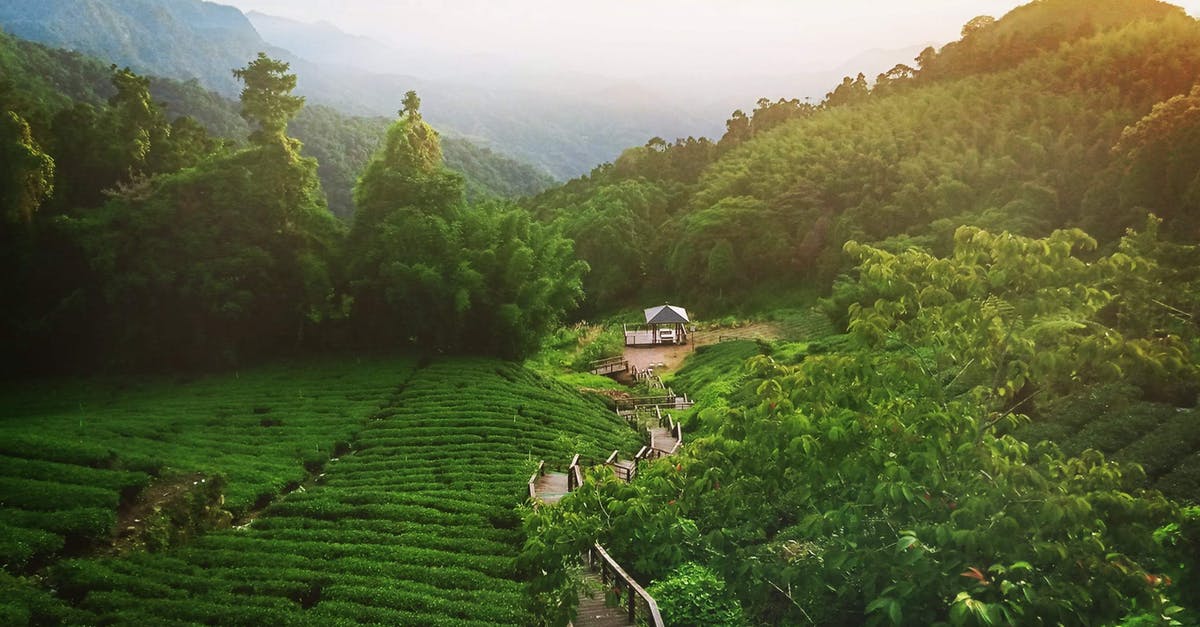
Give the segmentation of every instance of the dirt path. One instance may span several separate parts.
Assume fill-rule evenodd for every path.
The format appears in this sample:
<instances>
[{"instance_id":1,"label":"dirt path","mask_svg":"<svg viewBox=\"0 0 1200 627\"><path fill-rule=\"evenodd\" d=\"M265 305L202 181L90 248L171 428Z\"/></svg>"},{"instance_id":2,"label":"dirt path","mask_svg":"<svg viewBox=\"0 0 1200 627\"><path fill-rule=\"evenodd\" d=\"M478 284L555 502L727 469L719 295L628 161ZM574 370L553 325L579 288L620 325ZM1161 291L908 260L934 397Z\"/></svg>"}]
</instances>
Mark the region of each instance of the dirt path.
<instances>
[{"instance_id":1,"label":"dirt path","mask_svg":"<svg viewBox=\"0 0 1200 627\"><path fill-rule=\"evenodd\" d=\"M112 544L103 551L118 555L145 546L148 534L192 533L194 529L174 529L174 525L216 522L221 516L219 511L207 512L219 506L221 488L219 484L215 487L209 484L212 479L200 473L192 473L169 479L157 479L149 484L136 501L123 504L118 510L117 532ZM171 527L163 527L165 521L172 523ZM173 518L188 518L185 520L173 520ZM165 512L166 519L159 517Z\"/></svg>"},{"instance_id":2,"label":"dirt path","mask_svg":"<svg viewBox=\"0 0 1200 627\"><path fill-rule=\"evenodd\" d=\"M631 365L641 370L653 367L656 374L662 374L677 369L684 359L698 347L719 342L723 338L754 339L777 339L783 336L782 332L774 323L754 323L740 327L698 332L692 335L690 344L684 345L670 345L651 347L625 347L624 356Z\"/></svg>"}]
</instances>

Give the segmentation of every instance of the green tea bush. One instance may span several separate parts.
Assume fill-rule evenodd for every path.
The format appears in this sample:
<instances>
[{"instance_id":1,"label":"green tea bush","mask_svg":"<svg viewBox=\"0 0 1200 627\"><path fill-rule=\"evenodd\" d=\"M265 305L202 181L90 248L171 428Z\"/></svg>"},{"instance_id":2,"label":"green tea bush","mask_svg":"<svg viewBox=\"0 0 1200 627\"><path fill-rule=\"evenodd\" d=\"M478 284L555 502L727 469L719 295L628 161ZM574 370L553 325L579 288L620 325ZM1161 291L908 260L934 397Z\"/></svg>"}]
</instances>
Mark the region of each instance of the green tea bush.
<instances>
[{"instance_id":1,"label":"green tea bush","mask_svg":"<svg viewBox=\"0 0 1200 627\"><path fill-rule=\"evenodd\" d=\"M66 509L50 512L41 512L2 508L0 512L0 522L19 527L44 530L62 536L66 542L84 545L104 540L110 537L116 524L116 515L114 511L104 508L78 508Z\"/></svg>"},{"instance_id":2,"label":"green tea bush","mask_svg":"<svg viewBox=\"0 0 1200 627\"><path fill-rule=\"evenodd\" d=\"M530 468L535 459L568 460L577 450L598 458L619 447L632 454L637 437L613 412L566 387L510 364L480 359L433 360L407 378L394 380L394 393L376 395L376 406L362 409L348 446L337 451L316 418L299 421L288 409L290 401L273 395L262 401L239 400L231 394L209 394L198 420L208 425L196 439L201 450L211 450L223 442L231 493L243 507L257 494L272 494L304 474L299 464L326 456L319 479L265 507L245 528L213 532L177 548L104 560L72 560L55 571L54 585L94 615L93 623L139 620L156 624L195 623L345 624L361 621L416 625L523 625L532 622L523 605L524 584L518 580L516 558L523 535L515 508L524 501ZM282 417L282 424L261 427L262 416ZM269 413L253 414L257 405L270 406ZM263 439L263 430L279 439Z\"/></svg>"},{"instance_id":3,"label":"green tea bush","mask_svg":"<svg viewBox=\"0 0 1200 627\"><path fill-rule=\"evenodd\" d=\"M61 536L39 529L15 527L0 522L0 566L15 571L22 571L31 563L40 562L60 551L65 543Z\"/></svg>"},{"instance_id":4,"label":"green tea bush","mask_svg":"<svg viewBox=\"0 0 1200 627\"><path fill-rule=\"evenodd\" d=\"M89 467L38 460L3 456L0 460L0 477L15 477L109 489L122 493L143 488L149 482L149 476L142 472L99 470Z\"/></svg>"},{"instance_id":5,"label":"green tea bush","mask_svg":"<svg viewBox=\"0 0 1200 627\"><path fill-rule=\"evenodd\" d=\"M1174 408L1146 403L1138 403L1102 413L1072 436L1060 442L1063 452L1069 455L1077 455L1087 449L1095 449L1108 454L1118 451L1145 434L1152 432L1162 424L1171 419L1176 412Z\"/></svg>"},{"instance_id":6,"label":"green tea bush","mask_svg":"<svg viewBox=\"0 0 1200 627\"><path fill-rule=\"evenodd\" d=\"M1142 465L1149 477L1157 478L1166 474L1182 460L1200 450L1200 411L1193 409L1186 411L1176 411L1174 415L1158 425L1156 429L1141 436L1119 451L1114 457L1123 461L1135 461ZM1199 498L1199 494L1191 498Z\"/></svg>"},{"instance_id":7,"label":"green tea bush","mask_svg":"<svg viewBox=\"0 0 1200 627\"><path fill-rule=\"evenodd\" d=\"M34 585L32 581L12 576L0 569L0 625L34 625L85 624L89 618L86 613L69 606L61 599Z\"/></svg>"},{"instance_id":8,"label":"green tea bush","mask_svg":"<svg viewBox=\"0 0 1200 627\"><path fill-rule=\"evenodd\" d=\"M1200 452L1197 452L1178 463L1171 471L1161 477L1154 483L1154 487L1160 490L1166 495L1184 502L1197 503L1200 499Z\"/></svg>"},{"instance_id":9,"label":"green tea bush","mask_svg":"<svg viewBox=\"0 0 1200 627\"><path fill-rule=\"evenodd\" d=\"M65 501L80 507L116 508L120 500L120 495L114 490L28 479L0 477L0 505L38 511L53 511L59 509Z\"/></svg>"}]
</instances>

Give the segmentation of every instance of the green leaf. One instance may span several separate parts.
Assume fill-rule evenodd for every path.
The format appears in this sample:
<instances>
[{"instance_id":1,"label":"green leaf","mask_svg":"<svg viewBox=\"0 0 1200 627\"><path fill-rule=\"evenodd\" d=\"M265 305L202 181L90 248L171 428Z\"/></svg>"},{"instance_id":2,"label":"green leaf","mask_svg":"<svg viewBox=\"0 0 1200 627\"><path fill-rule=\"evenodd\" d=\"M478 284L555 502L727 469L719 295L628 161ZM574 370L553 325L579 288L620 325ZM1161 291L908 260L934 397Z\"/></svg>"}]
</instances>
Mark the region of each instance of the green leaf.
<instances>
[{"instance_id":1,"label":"green leaf","mask_svg":"<svg viewBox=\"0 0 1200 627\"><path fill-rule=\"evenodd\" d=\"M888 616L894 625L899 625L902 621L902 614L900 604L895 601L891 601L888 606Z\"/></svg>"}]
</instances>

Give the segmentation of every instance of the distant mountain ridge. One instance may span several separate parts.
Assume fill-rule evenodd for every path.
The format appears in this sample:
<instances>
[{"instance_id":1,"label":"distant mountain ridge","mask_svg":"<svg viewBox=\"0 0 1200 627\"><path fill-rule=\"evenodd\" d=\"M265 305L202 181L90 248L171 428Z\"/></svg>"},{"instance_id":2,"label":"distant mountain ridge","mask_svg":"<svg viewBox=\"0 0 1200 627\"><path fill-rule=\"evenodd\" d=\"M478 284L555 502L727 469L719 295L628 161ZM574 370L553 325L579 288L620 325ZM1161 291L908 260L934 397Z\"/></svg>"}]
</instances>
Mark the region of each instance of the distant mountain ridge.
<instances>
[{"instance_id":1,"label":"distant mountain ridge","mask_svg":"<svg viewBox=\"0 0 1200 627\"><path fill-rule=\"evenodd\" d=\"M312 104L325 104L352 115L394 117L406 90L418 90L424 102L426 118L438 128L533 164L561 179L570 178L591 170L597 164L615 159L625 147L643 143L652 136L674 137L720 130L718 125L708 124L658 100L623 102L580 93L561 93L552 81L539 90L523 90L496 84L442 82L404 75L374 73L344 65L352 58L370 53L378 57L391 53L368 39L348 35L328 25L308 25L277 19L271 36L305 48L291 51L272 45L238 9L201 0L10 0L0 5L0 27L16 36L48 45L71 49L144 73L183 80L195 78L204 86L231 97L241 90L230 70L243 66L261 50L289 62L299 79L297 91ZM283 34L288 28L300 30L300 34L289 38Z\"/></svg>"},{"instance_id":2,"label":"distant mountain ridge","mask_svg":"<svg viewBox=\"0 0 1200 627\"><path fill-rule=\"evenodd\" d=\"M70 108L74 102L99 106L115 93L107 64L89 56L53 48L0 32L0 96L18 84L23 97L54 113ZM331 211L349 222L355 210L351 194L359 173L375 151L394 117L351 117L327 106L308 104L290 124L289 133L303 142L303 154L319 160L318 173ZM465 175L468 197L515 197L535 194L552 185L554 180L538 168L460 138L447 138L443 145L446 166ZM203 88L196 82L150 76L150 93L155 102L161 104L169 120L188 115L202 124L212 135L244 143L251 130L240 114L238 102Z\"/></svg>"},{"instance_id":3,"label":"distant mountain ridge","mask_svg":"<svg viewBox=\"0 0 1200 627\"><path fill-rule=\"evenodd\" d=\"M351 67L377 73L395 73L398 57L402 59L401 63L411 60L403 57L413 52L398 50L367 37L349 34L326 22L306 23L250 10L244 15L263 39L275 45L329 65Z\"/></svg>"},{"instance_id":4,"label":"distant mountain ridge","mask_svg":"<svg viewBox=\"0 0 1200 627\"><path fill-rule=\"evenodd\" d=\"M268 47L246 17L234 7L196 0L6 0L0 6L0 26L15 36L55 47L71 49L144 73L180 79L197 78L206 86L227 95L235 95L240 88L231 73L232 68L241 67L259 51L266 51Z\"/></svg>"},{"instance_id":5,"label":"distant mountain ridge","mask_svg":"<svg viewBox=\"0 0 1200 627\"><path fill-rule=\"evenodd\" d=\"M298 91L331 106L359 115L391 115L406 90L415 89L421 94L426 119L439 128L536 164L562 180L583 174L599 163L615 159L626 146L641 144L653 136L674 137L720 133L720 116L706 116L674 106L665 95L640 85L630 90L630 84L591 77L523 75L518 81L502 69L504 63L470 55L457 55L388 45L367 37L349 34L326 22L308 23L252 11L246 16L266 41L304 60L294 65L299 75Z\"/></svg>"}]
</instances>

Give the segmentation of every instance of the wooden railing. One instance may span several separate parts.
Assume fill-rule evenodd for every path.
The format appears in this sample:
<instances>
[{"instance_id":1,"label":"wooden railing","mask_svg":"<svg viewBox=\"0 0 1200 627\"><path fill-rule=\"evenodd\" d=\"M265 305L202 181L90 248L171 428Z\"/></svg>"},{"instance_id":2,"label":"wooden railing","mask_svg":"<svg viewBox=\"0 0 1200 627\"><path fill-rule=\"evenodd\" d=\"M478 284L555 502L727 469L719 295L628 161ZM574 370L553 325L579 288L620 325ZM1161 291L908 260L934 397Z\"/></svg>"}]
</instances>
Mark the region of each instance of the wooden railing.
<instances>
[{"instance_id":1,"label":"wooden railing","mask_svg":"<svg viewBox=\"0 0 1200 627\"><path fill-rule=\"evenodd\" d=\"M676 447L683 444L682 425L674 421L673 417L669 414L662 414L661 412L659 418L660 422L660 426L667 428L671 433L677 441Z\"/></svg>"},{"instance_id":2,"label":"wooden railing","mask_svg":"<svg viewBox=\"0 0 1200 627\"><path fill-rule=\"evenodd\" d=\"M630 371L635 381L644 381L651 390L657 389L666 391L667 389L661 377L654 373L653 367L648 367L644 369L639 369L634 365L630 365Z\"/></svg>"},{"instance_id":3,"label":"wooden railing","mask_svg":"<svg viewBox=\"0 0 1200 627\"><path fill-rule=\"evenodd\" d=\"M615 373L624 372L630 369L629 361L619 356L590 362L590 373L600 375L606 375Z\"/></svg>"},{"instance_id":4,"label":"wooden railing","mask_svg":"<svg viewBox=\"0 0 1200 627\"><path fill-rule=\"evenodd\" d=\"M666 389L666 395L639 397L632 397L616 399L617 408L619 413L637 410L658 408L667 409L686 409L692 407L695 403L685 395L678 396L670 389Z\"/></svg>"},{"instance_id":5,"label":"wooden railing","mask_svg":"<svg viewBox=\"0 0 1200 627\"><path fill-rule=\"evenodd\" d=\"M568 492L574 491L577 488L582 484L582 474L578 464L579 462L580 455L576 453L567 469L567 486Z\"/></svg>"},{"instance_id":6,"label":"wooden railing","mask_svg":"<svg viewBox=\"0 0 1200 627\"><path fill-rule=\"evenodd\" d=\"M649 440L648 445L638 452L638 457L642 459L655 459L667 456L674 455L683 444L682 425L674 421L671 415L655 409L659 426L667 428L676 441L669 449L659 448L656 443L653 430L648 428Z\"/></svg>"},{"instance_id":7,"label":"wooden railing","mask_svg":"<svg viewBox=\"0 0 1200 627\"><path fill-rule=\"evenodd\" d=\"M533 499L536 503L536 485L537 479L545 474L545 460L539 462L538 467L532 475L528 483L529 495L530 499Z\"/></svg>"},{"instance_id":8,"label":"wooden railing","mask_svg":"<svg viewBox=\"0 0 1200 627\"><path fill-rule=\"evenodd\" d=\"M638 472L638 459L635 457L632 461L632 465L627 467L618 464L618 451L614 451L604 464L612 469L617 478L627 482L632 482Z\"/></svg>"},{"instance_id":9,"label":"wooden railing","mask_svg":"<svg viewBox=\"0 0 1200 627\"><path fill-rule=\"evenodd\" d=\"M616 563L603 547L596 543L589 548L586 557L588 566L599 570L602 582L606 590L611 586L617 591L623 605L626 609L630 623L638 624L639 615L645 623L653 627L665 627L656 602L641 586Z\"/></svg>"}]
</instances>

